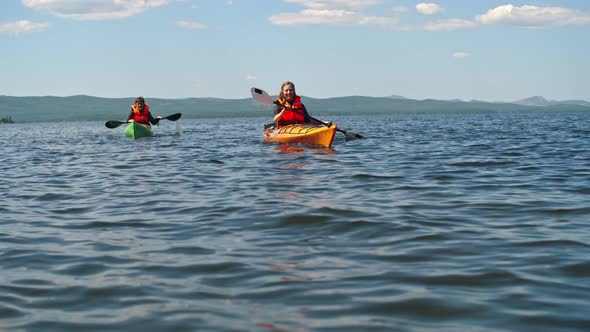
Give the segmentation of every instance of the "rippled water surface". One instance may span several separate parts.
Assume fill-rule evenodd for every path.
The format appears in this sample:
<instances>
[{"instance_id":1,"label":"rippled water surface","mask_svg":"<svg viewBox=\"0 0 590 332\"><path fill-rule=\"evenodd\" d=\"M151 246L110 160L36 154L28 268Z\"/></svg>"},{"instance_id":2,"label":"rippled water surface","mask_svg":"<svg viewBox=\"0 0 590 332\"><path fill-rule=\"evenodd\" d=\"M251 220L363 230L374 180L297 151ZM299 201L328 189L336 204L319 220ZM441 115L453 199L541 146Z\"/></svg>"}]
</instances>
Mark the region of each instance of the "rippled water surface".
<instances>
[{"instance_id":1,"label":"rippled water surface","mask_svg":"<svg viewBox=\"0 0 590 332\"><path fill-rule=\"evenodd\" d=\"M263 143L261 133L264 118L163 121L154 137L132 141L123 136L123 127L108 130L102 122L0 125L0 331L466 331L589 331L590 315L590 113L547 113L376 116L332 118L341 128L368 136L366 140L347 141L338 133L333 150L283 146Z\"/></svg>"}]
</instances>

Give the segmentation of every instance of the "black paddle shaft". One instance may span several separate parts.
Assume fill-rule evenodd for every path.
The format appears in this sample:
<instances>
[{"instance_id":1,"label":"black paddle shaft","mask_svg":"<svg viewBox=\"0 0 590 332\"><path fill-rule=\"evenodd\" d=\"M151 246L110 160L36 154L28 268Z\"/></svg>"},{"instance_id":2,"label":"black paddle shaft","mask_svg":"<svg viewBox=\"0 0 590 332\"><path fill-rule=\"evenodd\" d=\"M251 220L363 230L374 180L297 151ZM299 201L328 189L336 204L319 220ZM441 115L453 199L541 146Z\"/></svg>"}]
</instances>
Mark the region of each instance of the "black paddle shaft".
<instances>
[{"instance_id":1,"label":"black paddle shaft","mask_svg":"<svg viewBox=\"0 0 590 332\"><path fill-rule=\"evenodd\" d=\"M119 127L120 125L128 123L126 120L125 122L112 120L106 122L105 125L107 128L111 129ZM181 118L182 114L183 113L177 113L164 117L160 118L163 119L165 119L171 121L176 121Z\"/></svg>"}]
</instances>

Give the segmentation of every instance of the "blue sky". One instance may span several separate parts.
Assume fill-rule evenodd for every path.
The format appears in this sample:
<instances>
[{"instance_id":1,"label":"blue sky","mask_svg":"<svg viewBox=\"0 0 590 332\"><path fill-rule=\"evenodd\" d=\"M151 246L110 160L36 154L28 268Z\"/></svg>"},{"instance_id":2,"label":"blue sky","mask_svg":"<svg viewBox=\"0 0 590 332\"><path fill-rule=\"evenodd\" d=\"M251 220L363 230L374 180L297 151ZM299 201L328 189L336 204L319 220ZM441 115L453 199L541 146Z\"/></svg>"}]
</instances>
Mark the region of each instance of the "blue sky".
<instances>
[{"instance_id":1,"label":"blue sky","mask_svg":"<svg viewBox=\"0 0 590 332\"><path fill-rule=\"evenodd\" d=\"M554 100L577 99L590 100L590 1L586 0L448 0L442 1L366 0L3 0L0 12L0 95L23 96L66 96L82 94L103 97L183 98L187 97L248 98L250 87L256 86L276 95L282 82L290 80L296 83L298 94L318 98L356 95L371 96L399 95L415 99L450 99L500 101L511 101L538 95Z\"/></svg>"}]
</instances>

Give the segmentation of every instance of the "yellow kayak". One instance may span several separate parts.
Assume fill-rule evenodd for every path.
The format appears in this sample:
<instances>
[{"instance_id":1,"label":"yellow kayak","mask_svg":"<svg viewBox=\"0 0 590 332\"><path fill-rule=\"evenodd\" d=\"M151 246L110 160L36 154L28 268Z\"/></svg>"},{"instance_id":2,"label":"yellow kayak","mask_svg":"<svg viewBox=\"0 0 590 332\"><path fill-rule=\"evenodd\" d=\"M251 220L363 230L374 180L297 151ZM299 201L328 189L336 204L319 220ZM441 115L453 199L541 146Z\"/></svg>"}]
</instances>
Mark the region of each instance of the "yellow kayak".
<instances>
[{"instance_id":1,"label":"yellow kayak","mask_svg":"<svg viewBox=\"0 0 590 332\"><path fill-rule=\"evenodd\" d=\"M327 147L330 147L336 132L336 125L325 126L294 124L293 125L289 125L279 128L271 127L264 130L263 135L265 140L269 142L273 142L289 144L300 144L319 145Z\"/></svg>"}]
</instances>

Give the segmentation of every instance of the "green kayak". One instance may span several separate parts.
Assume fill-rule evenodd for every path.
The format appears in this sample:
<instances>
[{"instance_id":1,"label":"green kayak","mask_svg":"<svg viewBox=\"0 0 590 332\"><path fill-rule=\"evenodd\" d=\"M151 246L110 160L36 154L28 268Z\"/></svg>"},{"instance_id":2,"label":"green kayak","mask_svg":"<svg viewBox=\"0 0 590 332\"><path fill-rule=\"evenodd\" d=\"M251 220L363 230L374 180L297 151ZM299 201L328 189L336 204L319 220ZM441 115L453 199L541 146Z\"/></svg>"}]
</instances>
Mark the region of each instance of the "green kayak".
<instances>
[{"instance_id":1,"label":"green kayak","mask_svg":"<svg viewBox=\"0 0 590 332\"><path fill-rule=\"evenodd\" d=\"M133 139L137 139L143 137L152 136L153 132L151 128L147 126L143 125L140 124L134 121L131 121L127 127L126 127L124 132L126 136Z\"/></svg>"}]
</instances>

